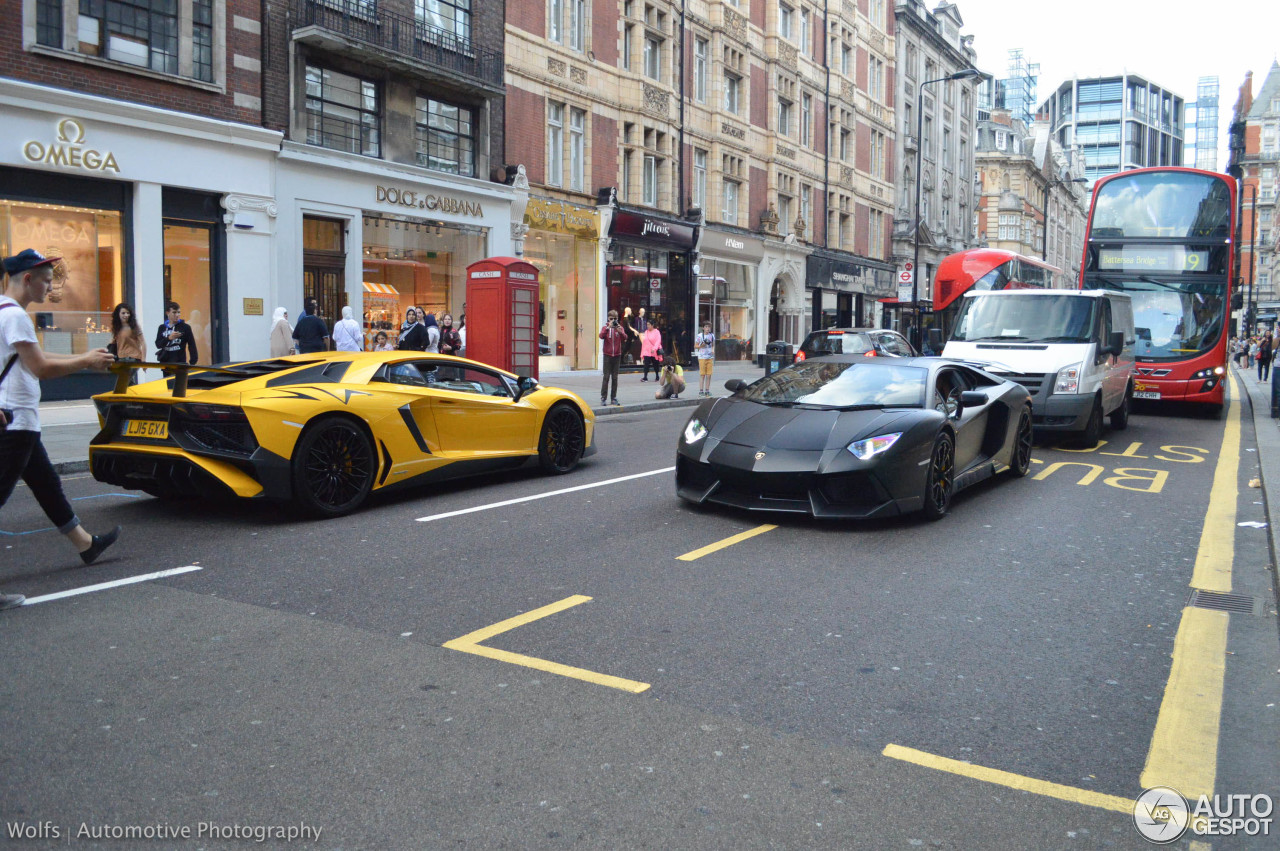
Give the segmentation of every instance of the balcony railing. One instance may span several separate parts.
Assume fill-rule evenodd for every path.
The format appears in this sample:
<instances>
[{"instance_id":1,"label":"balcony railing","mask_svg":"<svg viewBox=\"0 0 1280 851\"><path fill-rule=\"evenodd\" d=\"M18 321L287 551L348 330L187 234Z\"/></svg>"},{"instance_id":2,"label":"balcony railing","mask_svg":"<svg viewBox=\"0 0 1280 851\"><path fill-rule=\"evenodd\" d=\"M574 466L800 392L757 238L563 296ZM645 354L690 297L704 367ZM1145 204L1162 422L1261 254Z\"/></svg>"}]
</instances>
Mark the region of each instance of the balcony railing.
<instances>
[{"instance_id":1,"label":"balcony railing","mask_svg":"<svg viewBox=\"0 0 1280 851\"><path fill-rule=\"evenodd\" d=\"M294 0L294 30L313 27L370 48L371 52L392 59L411 60L424 68L454 76L468 77L489 89L499 91L503 88L504 72L502 51L479 47L474 42L405 15L379 8L375 0Z\"/></svg>"}]
</instances>

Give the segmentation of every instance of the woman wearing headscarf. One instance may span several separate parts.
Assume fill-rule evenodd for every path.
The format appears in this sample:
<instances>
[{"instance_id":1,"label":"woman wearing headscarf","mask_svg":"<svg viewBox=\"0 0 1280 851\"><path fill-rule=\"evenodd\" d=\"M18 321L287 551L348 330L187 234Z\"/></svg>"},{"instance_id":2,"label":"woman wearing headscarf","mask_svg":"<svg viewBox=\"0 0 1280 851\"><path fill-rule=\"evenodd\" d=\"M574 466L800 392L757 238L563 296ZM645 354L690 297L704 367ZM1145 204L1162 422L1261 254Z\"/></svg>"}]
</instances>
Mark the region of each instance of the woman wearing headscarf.
<instances>
[{"instance_id":1,"label":"woman wearing headscarf","mask_svg":"<svg viewBox=\"0 0 1280 851\"><path fill-rule=\"evenodd\" d=\"M423 323L426 332L425 347L425 351L433 353L439 353L440 331L438 323L433 313L427 313Z\"/></svg>"},{"instance_id":2,"label":"woman wearing headscarf","mask_svg":"<svg viewBox=\"0 0 1280 851\"><path fill-rule=\"evenodd\" d=\"M273 322L270 334L270 357L281 357L295 353L293 346L292 328L289 323L287 310L283 307L277 307L273 314Z\"/></svg>"},{"instance_id":3,"label":"woman wearing headscarf","mask_svg":"<svg viewBox=\"0 0 1280 851\"><path fill-rule=\"evenodd\" d=\"M406 313L407 320L412 320L406 322L407 327L402 328L399 342L397 348L403 350L425 351L427 339L426 329L421 321L422 313L415 308L410 308Z\"/></svg>"},{"instance_id":4,"label":"woman wearing headscarf","mask_svg":"<svg viewBox=\"0 0 1280 851\"><path fill-rule=\"evenodd\" d=\"M358 352L364 349L363 334L360 324L353 319L353 309L349 305L342 308L342 319L335 323L333 331L334 348L339 351L349 351Z\"/></svg>"},{"instance_id":5,"label":"woman wearing headscarf","mask_svg":"<svg viewBox=\"0 0 1280 851\"><path fill-rule=\"evenodd\" d=\"M398 347L404 340L406 336L418 322L418 314L416 308L411 306L406 310L405 319L401 326L397 342Z\"/></svg>"}]
</instances>

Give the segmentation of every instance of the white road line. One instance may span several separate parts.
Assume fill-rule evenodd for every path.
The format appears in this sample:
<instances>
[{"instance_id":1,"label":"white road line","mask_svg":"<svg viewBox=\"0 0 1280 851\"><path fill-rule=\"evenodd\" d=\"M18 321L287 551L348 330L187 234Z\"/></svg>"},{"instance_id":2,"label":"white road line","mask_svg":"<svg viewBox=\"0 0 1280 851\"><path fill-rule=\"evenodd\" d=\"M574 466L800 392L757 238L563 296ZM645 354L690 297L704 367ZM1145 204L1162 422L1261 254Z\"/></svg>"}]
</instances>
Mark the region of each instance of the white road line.
<instances>
[{"instance_id":1,"label":"white road line","mask_svg":"<svg viewBox=\"0 0 1280 851\"><path fill-rule=\"evenodd\" d=\"M27 598L21 605L27 606L59 599L141 582L202 570L200 566L191 565L143 575L136 576L36 597Z\"/></svg>"},{"instance_id":2,"label":"white road line","mask_svg":"<svg viewBox=\"0 0 1280 851\"><path fill-rule=\"evenodd\" d=\"M553 491L450 512L416 518L417 522L428 522L481 511L519 504L588 489L601 487L643 477L673 472L677 468L673 466L578 486Z\"/></svg>"}]
</instances>

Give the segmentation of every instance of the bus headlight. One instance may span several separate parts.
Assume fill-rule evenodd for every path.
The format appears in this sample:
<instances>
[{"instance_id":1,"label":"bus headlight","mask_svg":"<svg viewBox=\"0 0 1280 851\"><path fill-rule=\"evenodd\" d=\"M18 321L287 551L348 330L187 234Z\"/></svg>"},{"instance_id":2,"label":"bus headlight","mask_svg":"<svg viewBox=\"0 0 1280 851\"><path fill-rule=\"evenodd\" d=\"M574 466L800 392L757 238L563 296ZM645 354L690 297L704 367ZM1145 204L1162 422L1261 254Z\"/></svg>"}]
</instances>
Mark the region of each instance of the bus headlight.
<instances>
[{"instance_id":1,"label":"bus headlight","mask_svg":"<svg viewBox=\"0 0 1280 851\"><path fill-rule=\"evenodd\" d=\"M1079 384L1083 363L1062 368L1057 374L1053 392L1063 394L1075 394L1079 392Z\"/></svg>"},{"instance_id":2,"label":"bus headlight","mask_svg":"<svg viewBox=\"0 0 1280 851\"><path fill-rule=\"evenodd\" d=\"M1192 375L1192 379L1208 379L1217 376L1221 376L1225 374L1225 369L1222 365L1216 367L1208 368L1198 371Z\"/></svg>"}]
</instances>

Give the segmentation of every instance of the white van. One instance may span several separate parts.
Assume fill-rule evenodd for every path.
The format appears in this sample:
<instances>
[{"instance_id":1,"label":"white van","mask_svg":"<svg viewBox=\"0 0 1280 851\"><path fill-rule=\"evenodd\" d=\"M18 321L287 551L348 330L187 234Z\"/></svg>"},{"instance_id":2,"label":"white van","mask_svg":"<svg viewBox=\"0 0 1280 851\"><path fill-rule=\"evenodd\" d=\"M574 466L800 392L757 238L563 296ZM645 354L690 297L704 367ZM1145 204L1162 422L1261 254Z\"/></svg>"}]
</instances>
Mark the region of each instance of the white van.
<instances>
[{"instance_id":1,"label":"white van","mask_svg":"<svg viewBox=\"0 0 1280 851\"><path fill-rule=\"evenodd\" d=\"M1040 430L1075 433L1082 445L1093 446L1099 441L1105 415L1115 430L1126 429L1132 395L1135 336L1131 300L1128 294L1103 290L1021 289L965 293L952 335L943 350L942 357L982 364L990 372L1003 374L1024 385L1032 396L1034 426Z\"/></svg>"}]
</instances>

